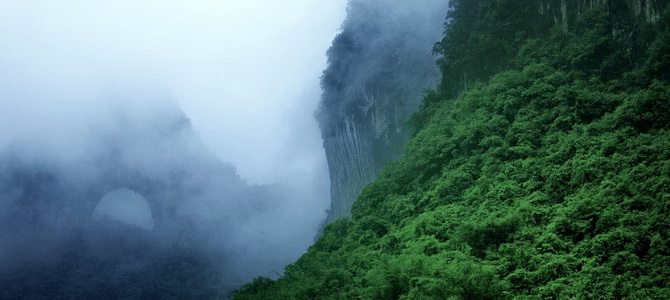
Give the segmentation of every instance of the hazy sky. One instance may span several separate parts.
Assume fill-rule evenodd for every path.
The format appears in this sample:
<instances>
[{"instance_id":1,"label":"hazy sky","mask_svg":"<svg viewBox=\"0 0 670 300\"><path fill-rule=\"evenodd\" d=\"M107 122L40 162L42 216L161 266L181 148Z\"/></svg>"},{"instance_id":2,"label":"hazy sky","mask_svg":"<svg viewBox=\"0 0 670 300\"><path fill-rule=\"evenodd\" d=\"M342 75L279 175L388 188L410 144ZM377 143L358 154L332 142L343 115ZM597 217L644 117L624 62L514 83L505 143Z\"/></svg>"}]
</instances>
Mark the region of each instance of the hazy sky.
<instances>
[{"instance_id":1,"label":"hazy sky","mask_svg":"<svg viewBox=\"0 0 670 300\"><path fill-rule=\"evenodd\" d=\"M326 170L318 127L312 116L320 97L319 77L326 64L325 53L345 16L346 0L224 0L220 1L124 0L62 0L0 0L0 147L17 137L48 133L51 138L67 142L67 136L87 122L95 122L98 107L118 97L139 101L159 99L178 103L189 117L206 145L221 158L234 164L243 178L252 183L268 183L307 175L324 176Z\"/></svg>"}]
</instances>

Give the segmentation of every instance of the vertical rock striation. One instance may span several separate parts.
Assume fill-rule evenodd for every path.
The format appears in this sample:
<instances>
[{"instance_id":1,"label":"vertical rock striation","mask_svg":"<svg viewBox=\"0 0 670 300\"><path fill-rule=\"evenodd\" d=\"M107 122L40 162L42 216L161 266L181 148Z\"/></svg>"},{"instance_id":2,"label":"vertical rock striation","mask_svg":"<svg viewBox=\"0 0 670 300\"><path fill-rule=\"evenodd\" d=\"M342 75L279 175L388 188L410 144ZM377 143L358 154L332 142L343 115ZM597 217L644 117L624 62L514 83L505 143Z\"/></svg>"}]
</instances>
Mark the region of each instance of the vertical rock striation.
<instances>
[{"instance_id":1,"label":"vertical rock striation","mask_svg":"<svg viewBox=\"0 0 670 300\"><path fill-rule=\"evenodd\" d=\"M620 24L632 24L655 23L659 20L667 4L665 0L564 0L540 0L538 3L538 14L552 17L555 23L559 23L568 26L573 23L585 12L590 9L601 7L616 16Z\"/></svg>"},{"instance_id":2,"label":"vertical rock striation","mask_svg":"<svg viewBox=\"0 0 670 300\"><path fill-rule=\"evenodd\" d=\"M425 89L435 87L440 76L431 51L434 43L440 39L449 1L423 1L415 2L395 0L353 0L349 2L347 18L328 52L328 66L322 77L323 96L317 116L319 121L328 162L331 182L331 209L327 222L350 215L351 206L365 185L374 180L385 164L401 155L408 136L404 122L419 106Z\"/></svg>"}]
</instances>

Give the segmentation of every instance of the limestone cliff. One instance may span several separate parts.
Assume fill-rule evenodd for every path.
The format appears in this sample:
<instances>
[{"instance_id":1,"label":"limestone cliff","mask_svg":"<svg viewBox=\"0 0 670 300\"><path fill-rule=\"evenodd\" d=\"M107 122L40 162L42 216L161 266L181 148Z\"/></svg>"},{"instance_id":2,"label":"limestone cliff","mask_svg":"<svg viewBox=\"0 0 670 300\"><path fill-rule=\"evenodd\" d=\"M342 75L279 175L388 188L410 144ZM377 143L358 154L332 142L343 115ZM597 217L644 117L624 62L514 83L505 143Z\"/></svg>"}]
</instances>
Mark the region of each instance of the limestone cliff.
<instances>
[{"instance_id":1,"label":"limestone cliff","mask_svg":"<svg viewBox=\"0 0 670 300\"><path fill-rule=\"evenodd\" d=\"M329 214L329 222L335 219L350 216L350 208L364 186L373 180L386 163L400 156L408 136L404 124L406 120L418 107L422 98L423 90L436 86L439 75L431 50L434 43L440 38L448 1L428 1L412 2L396 0L388 1L354 0L349 2L347 18L328 52L328 67L324 72L322 79L323 94L318 116L328 162L331 182L331 210Z\"/></svg>"},{"instance_id":2,"label":"limestone cliff","mask_svg":"<svg viewBox=\"0 0 670 300\"><path fill-rule=\"evenodd\" d=\"M658 22L667 5L667 1L662 0L559 0L543 0L538 3L538 14L543 17L550 19L556 24L560 24L567 28L574 25L577 20L587 11L591 9L602 9L612 16L613 31L612 36L622 35L626 35L630 42L626 47L630 47L629 51L634 52L636 56L645 56L640 51L646 48L649 38L652 34L652 25Z\"/></svg>"},{"instance_id":3,"label":"limestone cliff","mask_svg":"<svg viewBox=\"0 0 670 300\"><path fill-rule=\"evenodd\" d=\"M667 1L659 0L620 0L616 1L610 0L541 0L537 2L539 15L548 15L556 22L568 26L574 23L576 19L586 11L593 8L602 7L608 12L617 16L621 25L631 25L643 23L655 23L659 20Z\"/></svg>"}]
</instances>

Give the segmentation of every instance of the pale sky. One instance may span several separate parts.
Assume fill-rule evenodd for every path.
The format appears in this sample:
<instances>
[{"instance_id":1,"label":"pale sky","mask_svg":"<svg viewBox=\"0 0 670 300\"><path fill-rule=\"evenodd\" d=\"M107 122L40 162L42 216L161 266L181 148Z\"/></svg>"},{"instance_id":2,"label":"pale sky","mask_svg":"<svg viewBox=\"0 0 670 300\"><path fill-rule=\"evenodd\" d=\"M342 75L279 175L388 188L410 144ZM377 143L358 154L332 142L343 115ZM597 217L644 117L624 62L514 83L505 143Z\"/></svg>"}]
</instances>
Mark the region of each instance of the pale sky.
<instances>
[{"instance_id":1,"label":"pale sky","mask_svg":"<svg viewBox=\"0 0 670 300\"><path fill-rule=\"evenodd\" d=\"M270 0L178 1L98 0L0 0L0 147L9 143L18 136L47 132L59 139L66 139L59 128L76 128L95 121L96 107L119 96L140 101L148 98L176 102L184 110L207 146L222 159L235 165L242 177L252 183L268 183L308 177L323 177L326 169L318 127L312 116L320 97L319 77L326 64L325 53L345 17L346 0L298 0L290 1Z\"/></svg>"}]
</instances>

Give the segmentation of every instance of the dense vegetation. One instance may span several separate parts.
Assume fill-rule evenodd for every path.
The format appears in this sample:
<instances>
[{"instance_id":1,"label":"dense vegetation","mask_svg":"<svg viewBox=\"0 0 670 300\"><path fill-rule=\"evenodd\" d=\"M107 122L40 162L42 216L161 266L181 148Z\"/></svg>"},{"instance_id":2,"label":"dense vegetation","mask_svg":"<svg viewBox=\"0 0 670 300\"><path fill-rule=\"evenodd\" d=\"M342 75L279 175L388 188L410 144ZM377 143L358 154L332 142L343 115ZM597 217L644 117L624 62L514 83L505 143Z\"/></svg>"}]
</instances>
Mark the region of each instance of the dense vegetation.
<instances>
[{"instance_id":1,"label":"dense vegetation","mask_svg":"<svg viewBox=\"0 0 670 300\"><path fill-rule=\"evenodd\" d=\"M663 14L644 45L629 42L630 35L615 34L616 17L597 8L586 12L570 27L540 23L515 4L526 1L498 0L494 1L455 1L444 41L437 45L444 78L439 88L428 92L419 112L409 121L414 133L402 158L388 165L378 180L367 186L353 207L353 218L339 220L327 227L323 236L298 261L286 267L284 276L276 281L261 277L236 292L236 299L504 299L521 298L544 299L670 299L670 163L670 13ZM521 28L533 28L539 31L531 34ZM488 57L494 47L500 47L494 56ZM458 45L448 44L455 40L464 41ZM474 74L464 81L464 74Z\"/></svg>"}]
</instances>

